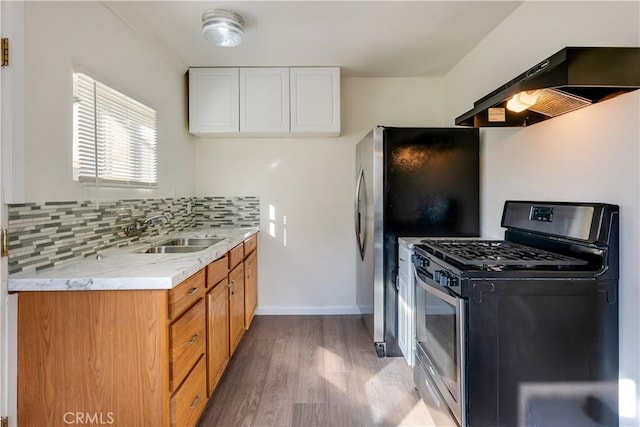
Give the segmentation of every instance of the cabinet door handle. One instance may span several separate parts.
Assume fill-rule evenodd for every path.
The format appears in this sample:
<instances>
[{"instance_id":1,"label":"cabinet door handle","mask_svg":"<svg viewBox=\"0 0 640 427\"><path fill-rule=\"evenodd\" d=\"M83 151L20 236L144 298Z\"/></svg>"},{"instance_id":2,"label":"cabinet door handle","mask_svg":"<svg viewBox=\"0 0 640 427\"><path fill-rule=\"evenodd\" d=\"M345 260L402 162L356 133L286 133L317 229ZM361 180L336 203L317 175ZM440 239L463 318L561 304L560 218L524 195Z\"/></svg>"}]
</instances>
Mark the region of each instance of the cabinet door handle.
<instances>
[{"instance_id":1,"label":"cabinet door handle","mask_svg":"<svg viewBox=\"0 0 640 427\"><path fill-rule=\"evenodd\" d=\"M196 395L189 408L189 409L193 409L197 406L201 399L201 395L199 394L197 395Z\"/></svg>"},{"instance_id":2,"label":"cabinet door handle","mask_svg":"<svg viewBox=\"0 0 640 427\"><path fill-rule=\"evenodd\" d=\"M192 295L196 293L198 289L197 287L193 287L189 289L187 293L188 295Z\"/></svg>"},{"instance_id":3,"label":"cabinet door handle","mask_svg":"<svg viewBox=\"0 0 640 427\"><path fill-rule=\"evenodd\" d=\"M196 334L192 336L190 340L188 342L189 345L191 345L198 341L198 340L200 337L200 333L196 333Z\"/></svg>"}]
</instances>

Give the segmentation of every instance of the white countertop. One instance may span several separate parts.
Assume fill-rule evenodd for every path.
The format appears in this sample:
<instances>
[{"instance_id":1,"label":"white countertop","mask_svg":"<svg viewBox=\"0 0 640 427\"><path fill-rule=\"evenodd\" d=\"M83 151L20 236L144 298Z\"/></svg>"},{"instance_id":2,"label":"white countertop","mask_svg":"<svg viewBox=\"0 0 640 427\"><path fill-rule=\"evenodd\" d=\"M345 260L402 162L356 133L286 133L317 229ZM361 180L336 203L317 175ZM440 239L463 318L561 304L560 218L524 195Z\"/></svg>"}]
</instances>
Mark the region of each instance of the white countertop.
<instances>
[{"instance_id":1,"label":"white countertop","mask_svg":"<svg viewBox=\"0 0 640 427\"><path fill-rule=\"evenodd\" d=\"M258 227L232 229L214 228L193 231L185 231L157 237L145 242L100 252L101 258L91 257L36 272L17 273L9 276L8 287L9 292L26 291L106 290L144 290L171 289L252 235L258 232ZM201 251L186 253L148 254L139 252L158 243L172 238L187 237L215 237L224 237L224 240Z\"/></svg>"},{"instance_id":2,"label":"white countertop","mask_svg":"<svg viewBox=\"0 0 640 427\"><path fill-rule=\"evenodd\" d=\"M399 239L398 237L398 242L405 245L405 246L409 248L413 248L414 245L417 244L421 243L421 240L425 239L425 237L400 237Z\"/></svg>"}]
</instances>

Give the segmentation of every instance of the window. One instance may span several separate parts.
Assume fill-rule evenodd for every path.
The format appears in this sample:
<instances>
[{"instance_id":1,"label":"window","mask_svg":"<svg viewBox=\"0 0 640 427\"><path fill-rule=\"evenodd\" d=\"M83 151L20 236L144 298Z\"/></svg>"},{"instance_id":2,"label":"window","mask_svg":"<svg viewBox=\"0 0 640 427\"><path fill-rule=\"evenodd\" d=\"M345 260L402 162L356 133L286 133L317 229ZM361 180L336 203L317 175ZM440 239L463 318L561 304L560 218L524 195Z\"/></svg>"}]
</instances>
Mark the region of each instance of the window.
<instances>
[{"instance_id":1,"label":"window","mask_svg":"<svg viewBox=\"0 0 640 427\"><path fill-rule=\"evenodd\" d=\"M73 179L79 182L93 183L118 186L153 187L157 186L157 149L156 132L157 126L156 111L84 74L73 73Z\"/></svg>"}]
</instances>

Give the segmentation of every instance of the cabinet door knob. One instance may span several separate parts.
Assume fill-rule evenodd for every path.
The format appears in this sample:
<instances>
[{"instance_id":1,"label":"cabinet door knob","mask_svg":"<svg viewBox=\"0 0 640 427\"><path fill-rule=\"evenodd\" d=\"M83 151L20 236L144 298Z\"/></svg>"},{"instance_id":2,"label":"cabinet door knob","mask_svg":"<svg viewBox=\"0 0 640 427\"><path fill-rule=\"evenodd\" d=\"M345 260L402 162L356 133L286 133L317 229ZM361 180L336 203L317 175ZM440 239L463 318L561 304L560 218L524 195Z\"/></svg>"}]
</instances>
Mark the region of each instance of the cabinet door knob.
<instances>
[{"instance_id":1,"label":"cabinet door knob","mask_svg":"<svg viewBox=\"0 0 640 427\"><path fill-rule=\"evenodd\" d=\"M198 287L193 287L189 289L187 293L188 295L192 295L196 293L198 289L196 288Z\"/></svg>"},{"instance_id":2,"label":"cabinet door knob","mask_svg":"<svg viewBox=\"0 0 640 427\"><path fill-rule=\"evenodd\" d=\"M196 395L189 408L190 409L194 409L198 404L201 399L201 395L199 394L197 395Z\"/></svg>"},{"instance_id":3,"label":"cabinet door knob","mask_svg":"<svg viewBox=\"0 0 640 427\"><path fill-rule=\"evenodd\" d=\"M200 333L196 333L198 334L193 335L189 341L188 344L191 345L198 341L198 340L200 337Z\"/></svg>"}]
</instances>

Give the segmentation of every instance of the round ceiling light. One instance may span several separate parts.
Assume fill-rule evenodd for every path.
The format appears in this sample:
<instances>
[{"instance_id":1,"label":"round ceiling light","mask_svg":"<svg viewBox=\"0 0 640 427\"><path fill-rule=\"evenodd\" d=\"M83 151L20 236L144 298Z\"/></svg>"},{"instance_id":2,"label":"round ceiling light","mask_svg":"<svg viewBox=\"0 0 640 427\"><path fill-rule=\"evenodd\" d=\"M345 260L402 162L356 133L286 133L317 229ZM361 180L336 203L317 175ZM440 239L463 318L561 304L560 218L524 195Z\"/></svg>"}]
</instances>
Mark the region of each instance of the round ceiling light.
<instances>
[{"instance_id":1,"label":"round ceiling light","mask_svg":"<svg viewBox=\"0 0 640 427\"><path fill-rule=\"evenodd\" d=\"M242 40L244 32L243 24L244 24L242 17L238 14L231 11L220 9L212 9L203 13L202 18L202 32L204 38L218 46L225 47L233 47L239 45Z\"/></svg>"}]
</instances>

